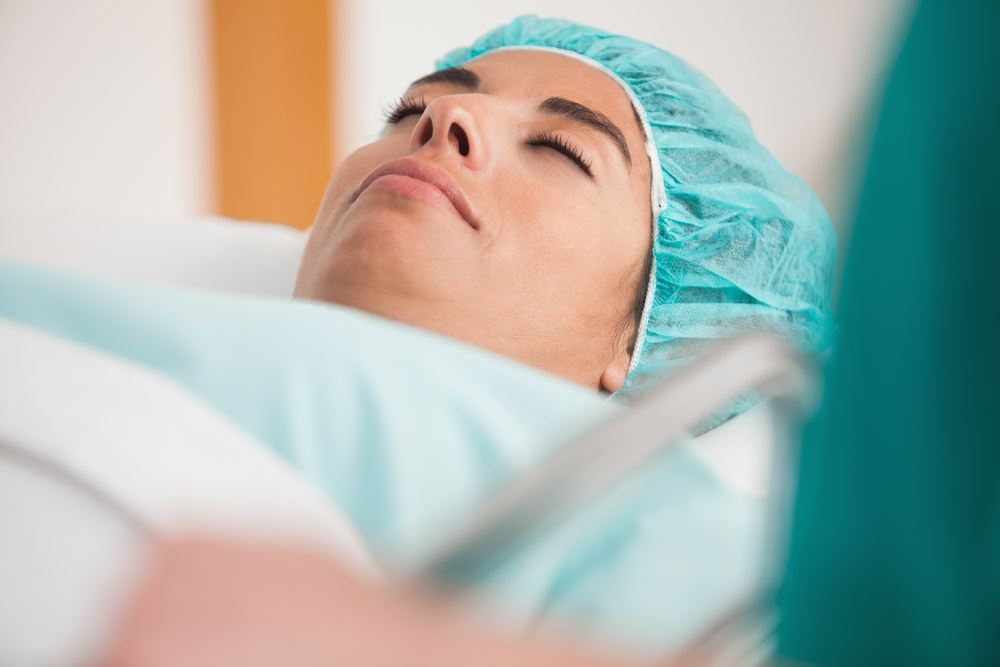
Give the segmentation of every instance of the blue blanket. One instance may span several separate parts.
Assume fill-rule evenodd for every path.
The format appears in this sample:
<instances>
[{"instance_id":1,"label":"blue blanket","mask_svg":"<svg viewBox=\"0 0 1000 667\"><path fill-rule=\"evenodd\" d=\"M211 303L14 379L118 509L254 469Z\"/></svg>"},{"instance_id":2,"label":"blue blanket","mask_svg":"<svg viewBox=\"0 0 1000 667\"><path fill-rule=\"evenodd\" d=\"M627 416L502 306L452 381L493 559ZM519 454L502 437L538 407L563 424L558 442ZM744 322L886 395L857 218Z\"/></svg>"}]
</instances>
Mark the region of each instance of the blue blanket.
<instances>
[{"instance_id":1,"label":"blue blanket","mask_svg":"<svg viewBox=\"0 0 1000 667\"><path fill-rule=\"evenodd\" d=\"M588 390L474 347L354 310L317 303L260 299L160 287L130 285L0 261L0 315L132 360L172 378L275 451L348 513L376 555L391 566L403 566L427 551L449 526L469 514L499 485L540 460L560 444L622 409ZM583 632L592 640L642 656L673 649L754 585L762 561L763 510L758 502L726 488L685 446L666 455L629 480L572 514L481 582L476 592L484 610L516 628L550 626Z\"/></svg>"}]
</instances>

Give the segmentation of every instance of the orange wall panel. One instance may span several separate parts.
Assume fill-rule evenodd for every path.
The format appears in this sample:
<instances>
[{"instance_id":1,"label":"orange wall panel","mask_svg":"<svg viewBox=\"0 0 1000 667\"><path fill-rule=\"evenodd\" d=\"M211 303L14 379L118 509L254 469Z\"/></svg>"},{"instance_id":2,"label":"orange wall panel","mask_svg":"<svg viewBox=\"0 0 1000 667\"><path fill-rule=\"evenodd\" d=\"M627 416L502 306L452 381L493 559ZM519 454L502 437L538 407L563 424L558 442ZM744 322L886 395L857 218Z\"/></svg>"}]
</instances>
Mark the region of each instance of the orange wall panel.
<instances>
[{"instance_id":1,"label":"orange wall panel","mask_svg":"<svg viewBox=\"0 0 1000 667\"><path fill-rule=\"evenodd\" d=\"M330 45L332 0L210 0L214 91L215 209L224 216L279 222L302 228L311 224L333 165L331 150L332 110Z\"/></svg>"}]
</instances>

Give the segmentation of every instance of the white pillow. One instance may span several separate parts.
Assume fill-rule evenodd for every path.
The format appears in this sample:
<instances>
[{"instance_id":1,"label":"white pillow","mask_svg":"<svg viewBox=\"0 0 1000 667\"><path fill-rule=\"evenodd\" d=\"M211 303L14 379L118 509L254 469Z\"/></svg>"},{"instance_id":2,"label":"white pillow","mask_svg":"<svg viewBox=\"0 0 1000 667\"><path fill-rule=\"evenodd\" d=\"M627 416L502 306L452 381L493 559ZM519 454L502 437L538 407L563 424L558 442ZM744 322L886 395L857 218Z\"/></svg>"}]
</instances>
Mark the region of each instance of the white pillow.
<instances>
[{"instance_id":1,"label":"white pillow","mask_svg":"<svg viewBox=\"0 0 1000 667\"><path fill-rule=\"evenodd\" d=\"M51 267L90 272L117 279L213 289L264 296L288 297L292 294L299 262L307 234L282 225L235 220L214 216L206 216L183 219L161 219L114 217L83 214L0 216L0 257L46 265Z\"/></svg>"}]
</instances>

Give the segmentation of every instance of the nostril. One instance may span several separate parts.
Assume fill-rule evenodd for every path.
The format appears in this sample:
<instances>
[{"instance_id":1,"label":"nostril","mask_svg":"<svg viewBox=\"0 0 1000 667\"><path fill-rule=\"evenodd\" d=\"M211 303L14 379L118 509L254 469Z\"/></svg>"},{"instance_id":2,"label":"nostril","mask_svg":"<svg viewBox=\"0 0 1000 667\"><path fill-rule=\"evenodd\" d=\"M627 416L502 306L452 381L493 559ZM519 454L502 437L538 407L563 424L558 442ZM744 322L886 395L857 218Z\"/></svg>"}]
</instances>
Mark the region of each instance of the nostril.
<instances>
[{"instance_id":1,"label":"nostril","mask_svg":"<svg viewBox=\"0 0 1000 667\"><path fill-rule=\"evenodd\" d=\"M419 141L420 145L423 145L430 141L433 135L433 122L429 117L421 133L420 139Z\"/></svg>"},{"instance_id":2,"label":"nostril","mask_svg":"<svg viewBox=\"0 0 1000 667\"><path fill-rule=\"evenodd\" d=\"M457 124L453 123L449 129L449 140L453 140L457 143L458 151L464 157L469 155L469 142L466 132Z\"/></svg>"}]
</instances>

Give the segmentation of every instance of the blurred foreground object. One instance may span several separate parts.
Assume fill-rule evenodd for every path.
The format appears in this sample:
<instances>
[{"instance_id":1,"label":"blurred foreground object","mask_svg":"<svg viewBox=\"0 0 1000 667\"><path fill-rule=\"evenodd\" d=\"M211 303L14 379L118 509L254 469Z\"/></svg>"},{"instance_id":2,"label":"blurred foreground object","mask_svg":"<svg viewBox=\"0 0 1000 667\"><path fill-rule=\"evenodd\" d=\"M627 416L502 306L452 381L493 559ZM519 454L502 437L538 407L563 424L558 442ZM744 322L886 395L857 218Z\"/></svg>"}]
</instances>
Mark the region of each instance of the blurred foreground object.
<instances>
[{"instance_id":1,"label":"blurred foreground object","mask_svg":"<svg viewBox=\"0 0 1000 667\"><path fill-rule=\"evenodd\" d=\"M501 640L463 624L452 612L429 601L405 596L362 580L322 554L273 546L215 542L207 540L187 540L162 544L130 609L123 630L103 667L231 666L243 667L285 665L363 665L367 667L430 666L439 667L521 665L525 667L609 667L613 664L558 647Z\"/></svg>"},{"instance_id":2,"label":"blurred foreground object","mask_svg":"<svg viewBox=\"0 0 1000 667\"><path fill-rule=\"evenodd\" d=\"M994 35L1000 23L1000 5L984 0L954 3L927 1L920 7L885 94L846 267L840 333L823 408L805 435L787 576L780 592L779 652L794 661L817 665L1000 665L1000 425L996 413L1000 360L996 348L1000 301L994 292L996 254L1000 244L1000 162L1000 49Z\"/></svg>"}]
</instances>

